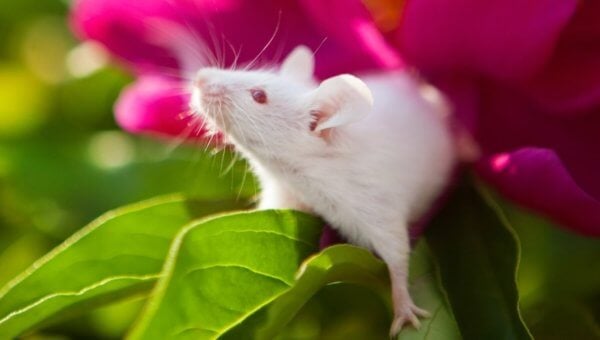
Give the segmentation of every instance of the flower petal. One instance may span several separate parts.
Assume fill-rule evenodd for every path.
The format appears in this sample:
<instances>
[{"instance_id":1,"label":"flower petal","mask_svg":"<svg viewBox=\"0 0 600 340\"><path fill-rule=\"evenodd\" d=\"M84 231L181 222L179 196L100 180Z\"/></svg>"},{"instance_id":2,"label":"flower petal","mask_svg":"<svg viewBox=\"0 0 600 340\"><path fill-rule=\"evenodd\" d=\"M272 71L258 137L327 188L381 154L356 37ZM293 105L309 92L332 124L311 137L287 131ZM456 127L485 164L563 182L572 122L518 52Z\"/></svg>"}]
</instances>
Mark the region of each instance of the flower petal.
<instances>
[{"instance_id":1,"label":"flower petal","mask_svg":"<svg viewBox=\"0 0 600 340\"><path fill-rule=\"evenodd\" d=\"M298 1L273 0L182 0L176 1L154 0L78 0L72 10L72 25L81 37L97 40L139 72L155 72L174 71L181 66L181 51L209 60L212 65L230 66L235 62L242 64L256 59L264 64L278 62L297 45L304 44L317 51L317 76L326 77L336 74L399 64L399 58L391 48L387 46L358 0L353 0L347 5L336 1L326 8L316 3L303 4ZM324 9L333 9L337 11L333 16ZM181 32L188 32L183 40ZM344 25L348 25L349 29L340 29Z\"/></svg>"},{"instance_id":2,"label":"flower petal","mask_svg":"<svg viewBox=\"0 0 600 340\"><path fill-rule=\"evenodd\" d=\"M505 80L526 79L542 67L552 50L562 29L568 22L574 12L579 1L575 0L543 0L539 1L475 0L407 0L398 34L398 41L406 59L431 75L439 71L472 72Z\"/></svg>"},{"instance_id":3,"label":"flower petal","mask_svg":"<svg viewBox=\"0 0 600 340\"><path fill-rule=\"evenodd\" d=\"M115 113L117 122L123 129L133 133L139 133L170 136L195 139L203 137L207 132L201 128L201 123L198 118L189 114L189 95L182 94L182 84L171 79L154 76L143 76L123 91L115 107Z\"/></svg>"},{"instance_id":4,"label":"flower petal","mask_svg":"<svg viewBox=\"0 0 600 340\"><path fill-rule=\"evenodd\" d=\"M600 143L600 135L598 131L600 120L599 107L574 117L565 117L553 116L540 109L525 96L520 96L517 91L504 88L497 84L481 82L480 114L478 120L476 136L482 147L484 154L500 153L528 146L539 147L555 151L577 183L595 198L600 198L600 155L597 151L597 147Z\"/></svg>"},{"instance_id":5,"label":"flower petal","mask_svg":"<svg viewBox=\"0 0 600 340\"><path fill-rule=\"evenodd\" d=\"M136 70L162 72L166 68L177 68L178 54L184 49L202 59L209 59L212 65L231 65L236 60L241 63L250 61L257 57L263 48L268 47L261 56L265 60L274 61L276 54L282 55L281 49L290 49L301 41L316 47L323 38L310 30L310 24L301 16L302 12L294 2L282 1L274 2L263 0L221 0L217 1L185 0L174 1L158 0L139 1L135 0L79 0L73 9L72 20L74 28L82 37L96 40L106 45L111 52L124 59ZM283 39L290 39L288 46L284 46ZM276 39L268 46L272 34ZM182 31L187 36L181 39ZM181 44L189 46L176 46Z\"/></svg>"},{"instance_id":6,"label":"flower petal","mask_svg":"<svg viewBox=\"0 0 600 340\"><path fill-rule=\"evenodd\" d=\"M509 175L501 171L502 179L491 177L492 165L485 165L484 170L488 172L487 178L500 187L499 189L528 207L538 209L569 227L582 232L594 233L594 226L598 227L596 216L600 211L593 212L591 203L581 204L582 209L577 209L568 202L562 202L567 208L556 208L554 201L569 200L573 195L573 202L583 202L582 196L593 202L600 201L600 156L596 147L600 142L598 131L600 124L600 115L595 110L573 117L553 116L542 110L526 96L522 96L519 92L490 82L481 81L477 84L481 91L476 136L485 156L508 154L521 149L540 149L554 156L533 154L530 163L526 163L522 158L516 158L525 170ZM541 184L536 187L523 187L537 192L526 195L519 186L526 181ZM548 167L549 175L544 174L545 168L534 163L537 159ZM538 195L547 195L548 202L540 202ZM515 178L524 173L532 178L520 179ZM564 197L550 195L558 192L566 192ZM538 171L539 178L535 179L534 171ZM589 220L591 224L585 225L584 220ZM583 210L590 216L582 215Z\"/></svg>"},{"instance_id":7,"label":"flower petal","mask_svg":"<svg viewBox=\"0 0 600 340\"><path fill-rule=\"evenodd\" d=\"M547 65L530 83L526 84L526 92L533 97L540 106L549 113L570 116L577 115L593 106L600 107L600 20L600 1L582 1L574 17L561 35L554 54Z\"/></svg>"},{"instance_id":8,"label":"flower petal","mask_svg":"<svg viewBox=\"0 0 600 340\"><path fill-rule=\"evenodd\" d=\"M317 72L323 74L334 75L350 70L391 69L403 66L403 62L398 54L385 39L377 27L373 19L361 1L355 0L332 0L328 1L316 0L301 0L320 30L326 33L327 39L316 56L335 60L339 67L334 67L333 63L323 66L326 72ZM319 61L316 68L320 69ZM346 53L339 54L340 50Z\"/></svg>"},{"instance_id":9,"label":"flower petal","mask_svg":"<svg viewBox=\"0 0 600 340\"><path fill-rule=\"evenodd\" d=\"M71 25L80 38L84 38L96 40L104 45L111 52L124 60L138 72L142 72L158 68L177 68L177 62L172 54L165 47L151 41L149 34L152 28L144 23L147 18L154 18L171 19L175 17L174 8L166 1L156 0L134 1L104 0L78 0L74 4L71 14Z\"/></svg>"},{"instance_id":10,"label":"flower petal","mask_svg":"<svg viewBox=\"0 0 600 340\"><path fill-rule=\"evenodd\" d=\"M479 111L479 89L475 80L471 77L463 75L453 74L440 75L429 78L430 82L436 86L439 90L443 92L446 97L450 102L454 116L469 132L473 132L476 128Z\"/></svg>"},{"instance_id":11,"label":"flower petal","mask_svg":"<svg viewBox=\"0 0 600 340\"><path fill-rule=\"evenodd\" d=\"M345 242L338 232L329 225L325 224L323 227L323 231L321 235L319 246L320 249L323 249L333 245L343 243Z\"/></svg>"},{"instance_id":12,"label":"flower petal","mask_svg":"<svg viewBox=\"0 0 600 340\"><path fill-rule=\"evenodd\" d=\"M479 174L508 198L514 201L544 214L580 233L592 236L600 236L600 201L585 192L573 179L555 152L542 148L523 148L514 151L492 155L479 163L477 169Z\"/></svg>"}]
</instances>

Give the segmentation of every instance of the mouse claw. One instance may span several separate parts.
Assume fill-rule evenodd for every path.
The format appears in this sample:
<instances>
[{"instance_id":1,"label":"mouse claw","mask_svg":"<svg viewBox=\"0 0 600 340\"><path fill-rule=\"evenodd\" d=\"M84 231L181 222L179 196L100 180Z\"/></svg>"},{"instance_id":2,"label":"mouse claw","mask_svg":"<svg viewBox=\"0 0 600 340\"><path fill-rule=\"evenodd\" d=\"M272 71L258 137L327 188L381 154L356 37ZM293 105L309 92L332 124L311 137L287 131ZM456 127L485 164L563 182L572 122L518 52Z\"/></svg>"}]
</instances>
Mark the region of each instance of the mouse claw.
<instances>
[{"instance_id":1,"label":"mouse claw","mask_svg":"<svg viewBox=\"0 0 600 340\"><path fill-rule=\"evenodd\" d=\"M399 333L402 329L405 324L410 323L414 328L418 330L421 326L421 322L419 321L419 317L425 318L430 317L430 313L427 311L416 306L411 301L397 309L391 326L390 333L390 338L395 338Z\"/></svg>"}]
</instances>

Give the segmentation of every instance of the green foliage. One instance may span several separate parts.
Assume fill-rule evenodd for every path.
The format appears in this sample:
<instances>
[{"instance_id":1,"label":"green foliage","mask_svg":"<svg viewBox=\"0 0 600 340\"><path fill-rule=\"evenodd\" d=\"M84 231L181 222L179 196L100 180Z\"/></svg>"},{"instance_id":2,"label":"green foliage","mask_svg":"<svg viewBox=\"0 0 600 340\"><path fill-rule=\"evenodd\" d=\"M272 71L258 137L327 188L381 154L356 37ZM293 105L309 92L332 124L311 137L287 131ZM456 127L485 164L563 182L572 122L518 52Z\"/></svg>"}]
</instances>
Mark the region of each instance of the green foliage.
<instances>
[{"instance_id":1,"label":"green foliage","mask_svg":"<svg viewBox=\"0 0 600 340\"><path fill-rule=\"evenodd\" d=\"M225 335L223 339L238 339L243 336L259 339L272 339L279 335L286 335L289 331L287 326L301 310L309 300L325 286L340 282L363 286L373 292L372 296L376 302L390 302L387 293L389 286L386 266L367 251L363 249L348 245L337 245L328 248L306 260L298 270L294 284L275 300L258 311L253 316Z\"/></svg>"},{"instance_id":2,"label":"green foliage","mask_svg":"<svg viewBox=\"0 0 600 340\"><path fill-rule=\"evenodd\" d=\"M519 259L519 247L512 230L505 222L501 210L487 194L484 200L472 186L462 184L427 231L426 240L431 247L440 268L441 279L449 301L460 327L464 339L531 339L529 333L523 323L519 311L518 303L519 299L516 283L516 270Z\"/></svg>"},{"instance_id":3,"label":"green foliage","mask_svg":"<svg viewBox=\"0 0 600 340\"><path fill-rule=\"evenodd\" d=\"M331 246L316 254L322 221L303 213L288 211L244 212L214 216L188 223L192 218L240 206L232 201L212 203L171 198L152 201L120 209L106 215L78 232L4 288L0 295L0 337L13 337L61 318L127 297L145 295L154 288L129 335L130 339L232 339L247 338L258 339L287 338L288 334L295 334L300 338L385 338L391 317L389 284L386 265L366 250L350 245ZM410 288L415 301L432 312L432 317L424 320L420 330L408 328L401 332L399 339L430 339L529 338L528 332L520 318L515 280L518 251L516 240L501 219L497 207L484 199L468 184L460 188L436 219L424 242L418 244L411 259ZM470 237L454 237L455 231L472 233ZM452 245L439 240L452 238ZM377 320L368 317L370 313L380 316Z\"/></svg>"},{"instance_id":4,"label":"green foliage","mask_svg":"<svg viewBox=\"0 0 600 340\"><path fill-rule=\"evenodd\" d=\"M600 242L596 239L583 237L570 233L551 223L505 202L501 203L508 219L514 227L518 237L523 245L520 265L518 269L518 285L521 296L521 306L524 318L532 333L536 339L600 339Z\"/></svg>"},{"instance_id":5,"label":"green foliage","mask_svg":"<svg viewBox=\"0 0 600 340\"><path fill-rule=\"evenodd\" d=\"M201 212L191 204L180 198L166 198L138 204L108 213L81 230L34 264L29 269L0 291L0 338L11 338L57 314L71 313L77 310L86 310L94 306L108 303L121 297L146 292L152 287L159 274L171 242L181 226L196 216L228 208L223 204L203 204Z\"/></svg>"},{"instance_id":6,"label":"green foliage","mask_svg":"<svg viewBox=\"0 0 600 340\"><path fill-rule=\"evenodd\" d=\"M294 283L294 273L305 257L316 251L322 222L305 214L281 211L265 211L261 212L235 214L197 222L184 229L175 240L161 278L139 323L132 333L131 339L193 339L218 337L253 313L263 305L273 300Z\"/></svg>"},{"instance_id":7,"label":"green foliage","mask_svg":"<svg viewBox=\"0 0 600 340\"><path fill-rule=\"evenodd\" d=\"M440 279L440 264L441 260L433 255L431 249L423 239L416 247L411 257L410 279L411 293L417 305L427 310L431 313L431 317L423 320L421 329L417 330L410 328L403 330L398 339L407 340L423 340L442 339L446 340L461 339L461 335L464 331L457 322L454 312L451 307L446 298L445 287ZM477 306L474 308L481 308Z\"/></svg>"}]
</instances>

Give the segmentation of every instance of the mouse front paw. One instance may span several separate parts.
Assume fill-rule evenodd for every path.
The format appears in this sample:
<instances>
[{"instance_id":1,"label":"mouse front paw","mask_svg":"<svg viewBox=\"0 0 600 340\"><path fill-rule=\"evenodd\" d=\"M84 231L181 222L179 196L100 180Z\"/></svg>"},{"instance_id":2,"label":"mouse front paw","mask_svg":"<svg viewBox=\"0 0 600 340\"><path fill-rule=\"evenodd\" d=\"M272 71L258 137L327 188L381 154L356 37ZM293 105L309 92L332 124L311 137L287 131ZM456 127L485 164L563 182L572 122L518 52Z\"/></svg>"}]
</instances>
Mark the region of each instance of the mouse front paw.
<instances>
[{"instance_id":1,"label":"mouse front paw","mask_svg":"<svg viewBox=\"0 0 600 340\"><path fill-rule=\"evenodd\" d=\"M390 337L395 338L401 330L405 324L410 323L414 328L419 329L421 324L418 317L426 318L430 316L429 312L416 306L410 299L409 299L399 305L395 306L394 320L393 320L390 331Z\"/></svg>"}]
</instances>

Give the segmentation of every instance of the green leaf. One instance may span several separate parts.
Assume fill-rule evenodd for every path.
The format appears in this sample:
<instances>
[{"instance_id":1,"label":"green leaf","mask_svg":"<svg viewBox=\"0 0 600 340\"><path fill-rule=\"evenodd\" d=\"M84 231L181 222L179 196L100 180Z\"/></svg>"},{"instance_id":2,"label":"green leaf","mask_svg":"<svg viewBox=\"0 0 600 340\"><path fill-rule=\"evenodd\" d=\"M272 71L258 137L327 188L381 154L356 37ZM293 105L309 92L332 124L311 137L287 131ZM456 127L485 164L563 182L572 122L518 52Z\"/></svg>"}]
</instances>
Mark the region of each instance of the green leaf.
<instances>
[{"instance_id":1,"label":"green leaf","mask_svg":"<svg viewBox=\"0 0 600 340\"><path fill-rule=\"evenodd\" d=\"M418 331L410 326L402 330L398 338L401 340L432 340L436 339L445 340L463 339L462 338L455 316L448 303L444 294L444 290L441 286L438 268L439 264L435 262L431 251L426 242L422 241L417 244L411 255L410 272L409 278L411 295L418 306L424 308L432 314L430 318L421 319L421 327Z\"/></svg>"},{"instance_id":2,"label":"green leaf","mask_svg":"<svg viewBox=\"0 0 600 340\"><path fill-rule=\"evenodd\" d=\"M595 295L600 294L600 238L587 237L571 232L540 217L534 215L506 202L500 201L508 219L514 227L519 239L523 246L518 278L519 291L522 298L522 308L548 302L548 296L552 296L554 300L574 299L588 302Z\"/></svg>"},{"instance_id":3,"label":"green leaf","mask_svg":"<svg viewBox=\"0 0 600 340\"><path fill-rule=\"evenodd\" d=\"M367 287L374 291L386 301L389 294L389 283L387 273L387 268L384 263L377 259L368 250L349 245L337 245L328 248L305 261L300 268L294 285L272 303L243 324L226 335L223 339L235 339L245 334L257 339L273 339L276 335L281 334L283 329L294 317L311 297L326 285L335 282L353 283Z\"/></svg>"},{"instance_id":4,"label":"green leaf","mask_svg":"<svg viewBox=\"0 0 600 340\"><path fill-rule=\"evenodd\" d=\"M598 305L600 293L600 240L576 234L565 229L508 202L498 198L509 220L514 227L522 246L522 253L518 275L518 284L521 297L521 308L525 320L534 338L539 339L600 339L600 311L594 305Z\"/></svg>"},{"instance_id":5,"label":"green leaf","mask_svg":"<svg viewBox=\"0 0 600 340\"><path fill-rule=\"evenodd\" d=\"M311 308L307 303L313 298L342 302L343 306L320 306L331 312L323 314L320 326L314 327L317 333L310 337L333 339L387 338L391 321L390 292L388 273L386 265L365 249L350 245L335 245L308 259L301 267L293 286L273 302L221 338L224 339L237 339L241 338L270 339L280 336L284 339L294 328L295 316L305 314L300 309ZM416 303L432 312L432 317L422 320L422 327L418 330L408 327L401 332L399 339L460 339L458 327L438 285L437 274L428 249L424 243L420 243L415 249L411 258L410 289ZM386 315L381 322L368 321L369 315L361 314L363 308L369 313L376 312L377 308L367 301L358 302L364 297L374 298L385 305ZM349 291L355 294L346 296L346 301L342 298L334 298L349 289L348 284L361 287L362 289L353 288ZM344 310L350 307L359 309L351 313ZM366 319L371 325L360 325ZM342 322L346 322L345 327L336 327ZM323 301L310 301L314 304Z\"/></svg>"},{"instance_id":6,"label":"green leaf","mask_svg":"<svg viewBox=\"0 0 600 340\"><path fill-rule=\"evenodd\" d=\"M45 254L52 247L48 245L48 241L37 234L30 232L16 239L12 240L9 247L0 251L0 288L6 284L18 274L26 269L37 259Z\"/></svg>"},{"instance_id":7,"label":"green leaf","mask_svg":"<svg viewBox=\"0 0 600 340\"><path fill-rule=\"evenodd\" d=\"M427 230L426 238L440 270L442 283L464 339L530 339L531 337L521 317L518 304L519 298L516 282L516 275L519 259L519 245L512 230L507 224L502 212L486 192L477 192L473 185L462 183Z\"/></svg>"},{"instance_id":8,"label":"green leaf","mask_svg":"<svg viewBox=\"0 0 600 340\"><path fill-rule=\"evenodd\" d=\"M600 326L593 313L582 303L566 300L558 299L549 299L524 311L524 315L532 332L536 339L600 339Z\"/></svg>"},{"instance_id":9,"label":"green leaf","mask_svg":"<svg viewBox=\"0 0 600 340\"><path fill-rule=\"evenodd\" d=\"M382 298L372 290L363 286L341 282L324 286L311 298L289 324L273 339L282 340L292 339L301 340L325 339L332 340L351 340L380 339L389 340L389 328L391 321L390 308ZM226 336L231 339L234 337Z\"/></svg>"},{"instance_id":10,"label":"green leaf","mask_svg":"<svg viewBox=\"0 0 600 340\"><path fill-rule=\"evenodd\" d=\"M157 199L122 208L106 214L82 229L35 263L27 270L0 290L0 339L12 338L53 318L110 302L122 297L149 291L158 277L171 242L179 230L194 217L227 208L227 204L222 203L204 204L197 202L189 202L179 197Z\"/></svg>"},{"instance_id":11,"label":"green leaf","mask_svg":"<svg viewBox=\"0 0 600 340\"><path fill-rule=\"evenodd\" d=\"M290 211L259 211L233 214L194 222L178 235L172 246L161 277L144 312L129 338L136 339L208 339L220 336L287 290L294 282L294 274L303 259L317 250L322 221L306 214Z\"/></svg>"}]
</instances>

